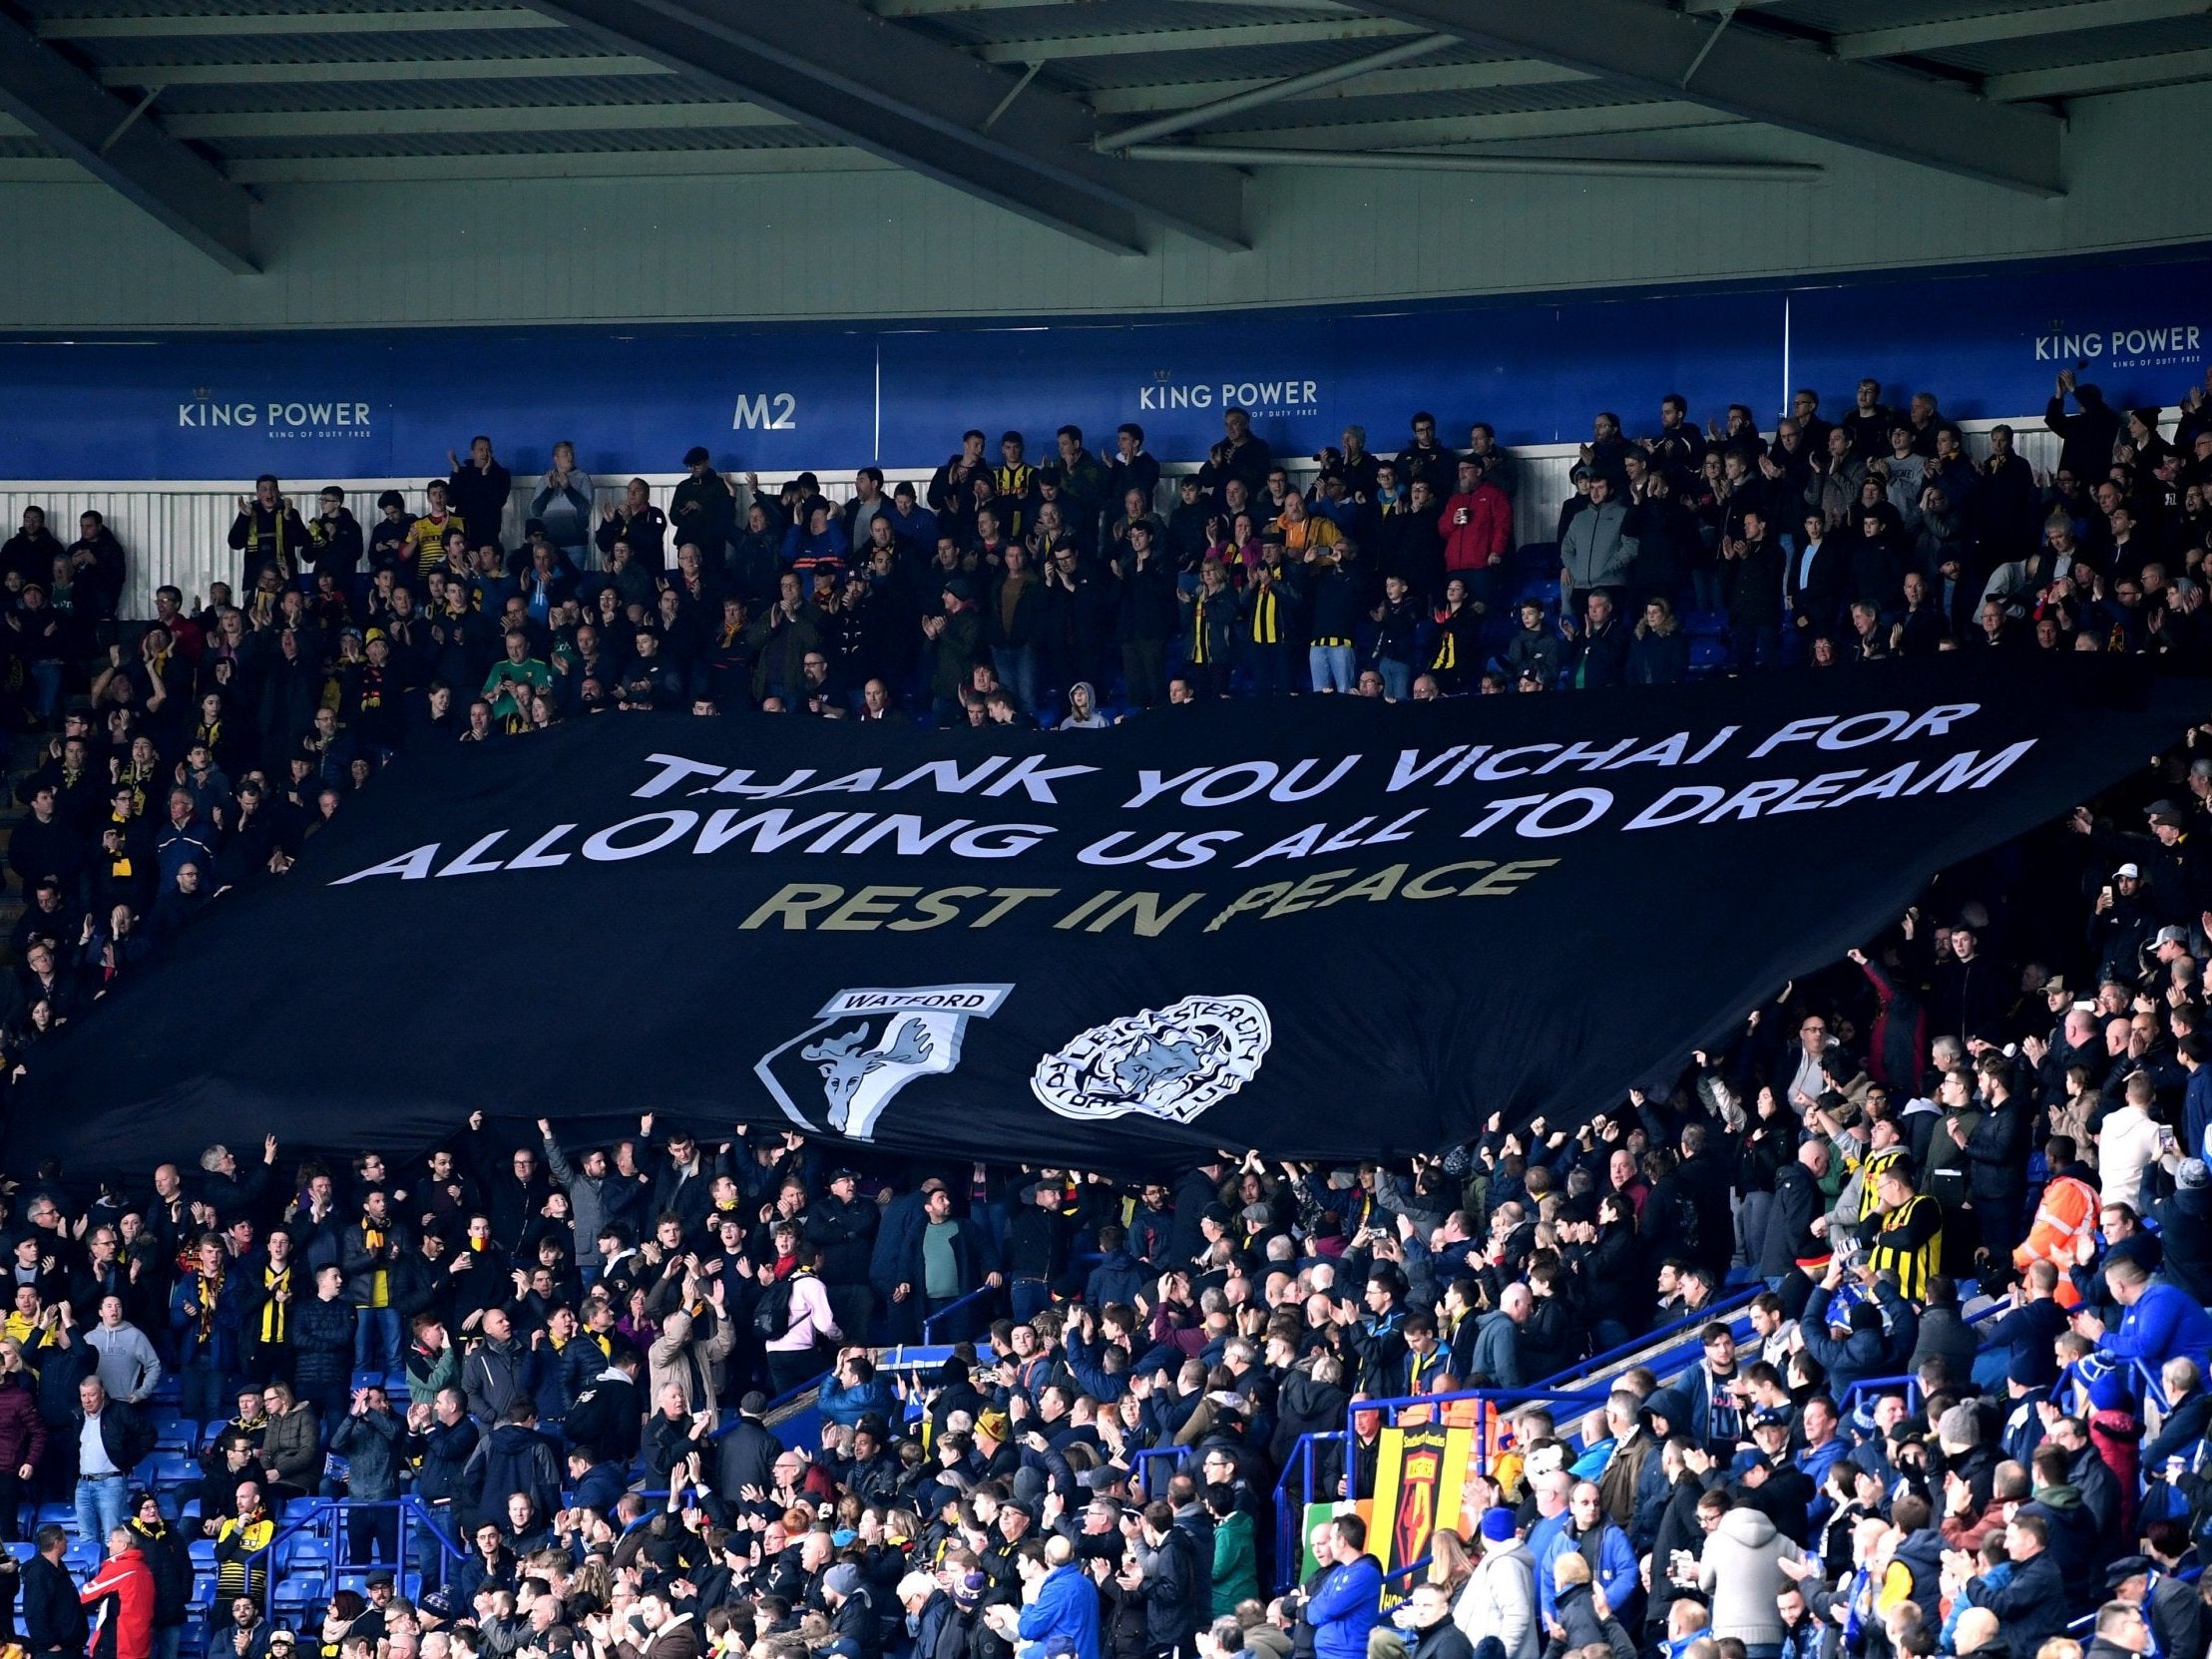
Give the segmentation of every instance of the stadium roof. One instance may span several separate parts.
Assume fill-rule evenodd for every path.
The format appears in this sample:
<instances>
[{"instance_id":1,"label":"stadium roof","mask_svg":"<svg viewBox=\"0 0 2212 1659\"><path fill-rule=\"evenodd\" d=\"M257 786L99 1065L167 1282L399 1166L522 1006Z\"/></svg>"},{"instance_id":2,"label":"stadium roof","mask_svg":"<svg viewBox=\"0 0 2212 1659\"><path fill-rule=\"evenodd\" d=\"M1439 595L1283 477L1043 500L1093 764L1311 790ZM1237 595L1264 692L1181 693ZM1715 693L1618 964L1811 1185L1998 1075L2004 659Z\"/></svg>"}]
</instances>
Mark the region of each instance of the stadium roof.
<instances>
[{"instance_id":1,"label":"stadium roof","mask_svg":"<svg viewBox=\"0 0 2212 1659\"><path fill-rule=\"evenodd\" d=\"M1143 250L1168 226L1218 246L1244 245L1241 170L1263 166L1718 177L1803 176L1872 153L2042 196L2063 195L2067 101L2212 78L2212 17L2204 0L576 0L437 6L387 0L0 0L0 180L96 176L232 269L254 269L251 204L259 188L417 179L500 180L905 167L1106 248Z\"/></svg>"}]
</instances>

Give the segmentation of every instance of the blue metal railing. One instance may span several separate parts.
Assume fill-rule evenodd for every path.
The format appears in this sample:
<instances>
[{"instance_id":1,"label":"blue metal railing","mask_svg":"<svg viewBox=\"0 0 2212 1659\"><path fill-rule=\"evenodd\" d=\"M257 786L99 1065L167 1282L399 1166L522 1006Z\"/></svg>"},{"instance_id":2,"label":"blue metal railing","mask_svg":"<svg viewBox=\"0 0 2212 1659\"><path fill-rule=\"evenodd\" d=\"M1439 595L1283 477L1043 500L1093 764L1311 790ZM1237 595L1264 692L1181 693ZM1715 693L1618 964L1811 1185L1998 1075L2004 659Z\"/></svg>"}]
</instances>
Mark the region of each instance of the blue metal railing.
<instances>
[{"instance_id":1,"label":"blue metal railing","mask_svg":"<svg viewBox=\"0 0 2212 1659\"><path fill-rule=\"evenodd\" d=\"M1318 1499L1315 1454L1321 1445L1343 1446L1345 1438L1341 1431L1301 1435L1275 1486L1276 1546L1274 1563L1277 1589L1287 1589L1296 1582L1303 1557L1303 1528L1306 1509Z\"/></svg>"},{"instance_id":2,"label":"blue metal railing","mask_svg":"<svg viewBox=\"0 0 2212 1659\"><path fill-rule=\"evenodd\" d=\"M1749 1303L1765 1291L1763 1284L1746 1288L1680 1320L1538 1380L1537 1387L1548 1387L1586 1378L1675 1338L1695 1346L1695 1333L1716 1320L1730 1324L1733 1332Z\"/></svg>"},{"instance_id":3,"label":"blue metal railing","mask_svg":"<svg viewBox=\"0 0 2212 1659\"><path fill-rule=\"evenodd\" d=\"M953 1321L955 1329L960 1328L961 1321L954 1321L956 1315L965 1316L965 1311L996 1295L996 1290L985 1286L960 1298L923 1320L923 1334L925 1343L935 1343L941 1340L937 1328L944 1322Z\"/></svg>"},{"instance_id":4,"label":"blue metal railing","mask_svg":"<svg viewBox=\"0 0 2212 1659\"><path fill-rule=\"evenodd\" d=\"M333 1593L342 1577L358 1576L382 1568L401 1578L420 1571L433 1554L442 1562L463 1560L467 1551L445 1529L429 1503L412 1493L388 1500L343 1499L331 1497L296 1498L287 1503L268 1544L242 1558L249 1578L255 1569L265 1572L260 1599L264 1616L273 1623L278 1586L311 1570L324 1581L323 1596ZM352 1559L348 1516L392 1512L395 1522L390 1540L395 1559ZM320 1559L302 1559L297 1544L304 1538L320 1550Z\"/></svg>"},{"instance_id":5,"label":"blue metal railing","mask_svg":"<svg viewBox=\"0 0 2212 1659\"><path fill-rule=\"evenodd\" d=\"M1167 1474L1171 1477L1175 1467L1186 1455L1188 1449L1180 1447L1138 1449L1130 1453L1135 1465L1131 1470L1139 1490L1147 1500L1162 1496L1166 1489L1166 1479L1161 1477L1155 1484L1152 1471L1163 1461L1168 1465Z\"/></svg>"}]
</instances>

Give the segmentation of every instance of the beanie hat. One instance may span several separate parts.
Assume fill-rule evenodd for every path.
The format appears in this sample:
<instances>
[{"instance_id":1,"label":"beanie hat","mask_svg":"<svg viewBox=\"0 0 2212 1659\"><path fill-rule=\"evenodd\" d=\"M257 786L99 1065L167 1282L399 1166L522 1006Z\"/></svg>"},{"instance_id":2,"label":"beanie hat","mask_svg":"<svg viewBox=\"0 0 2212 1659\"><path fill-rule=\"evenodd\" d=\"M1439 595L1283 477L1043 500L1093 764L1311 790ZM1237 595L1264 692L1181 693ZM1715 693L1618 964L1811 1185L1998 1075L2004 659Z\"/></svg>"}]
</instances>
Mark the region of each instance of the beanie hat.
<instances>
[{"instance_id":1,"label":"beanie hat","mask_svg":"<svg viewBox=\"0 0 2212 1659\"><path fill-rule=\"evenodd\" d=\"M1503 1542L1513 1538L1517 1530L1515 1511L1510 1506L1499 1505L1487 1508L1483 1515L1481 1525L1483 1538L1493 1542Z\"/></svg>"}]
</instances>

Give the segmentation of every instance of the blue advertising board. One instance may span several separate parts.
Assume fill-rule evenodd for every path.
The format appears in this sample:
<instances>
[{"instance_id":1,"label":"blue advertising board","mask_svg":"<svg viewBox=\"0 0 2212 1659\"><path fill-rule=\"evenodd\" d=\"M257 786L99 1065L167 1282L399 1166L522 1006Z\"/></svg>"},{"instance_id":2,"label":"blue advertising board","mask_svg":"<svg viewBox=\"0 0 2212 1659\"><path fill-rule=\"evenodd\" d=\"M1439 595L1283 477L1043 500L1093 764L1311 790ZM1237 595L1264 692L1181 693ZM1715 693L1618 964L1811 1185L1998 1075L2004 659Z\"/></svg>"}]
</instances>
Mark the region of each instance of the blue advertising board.
<instances>
[{"instance_id":1,"label":"blue advertising board","mask_svg":"<svg viewBox=\"0 0 2212 1659\"><path fill-rule=\"evenodd\" d=\"M1280 453L1309 456L1353 424L1368 426L1370 447L1387 452L1400 447L1416 410L1433 412L1447 441L1460 444L1475 421L1490 421L1504 444L1586 440L1593 411L1649 388L1635 407L1619 411L1635 430L1657 421L1657 399L1674 389L1716 416L1730 399L1772 401L1782 380L1783 298L1777 291L1743 295L1685 294L1315 316L1244 312L1224 317L1033 327L913 330L882 335L883 454L905 462L950 454L967 424L1017 429L1048 452L1057 426L1073 422L1102 447L1121 421L1140 423L1153 453L1169 459L1197 459L1223 434L1223 412L1233 404L1251 412L1255 431Z\"/></svg>"},{"instance_id":2,"label":"blue advertising board","mask_svg":"<svg viewBox=\"0 0 2212 1659\"><path fill-rule=\"evenodd\" d=\"M2152 262L1917 277L1909 281L1863 280L1791 292L1792 375L1823 390L1825 402L1848 408L1860 376L1881 378L1889 400L1898 403L1917 390L1935 391L1944 410L1957 419L2008 417L2043 408L2059 370L2078 367L2079 380L2096 384L2112 407L2174 406L2191 387L2202 384L2212 345L2212 261Z\"/></svg>"},{"instance_id":3,"label":"blue advertising board","mask_svg":"<svg viewBox=\"0 0 2212 1659\"><path fill-rule=\"evenodd\" d=\"M0 476L18 479L242 480L267 470L291 480L444 474L448 450L465 451L474 433L492 433L502 459L520 477L544 470L556 440L572 439L581 465L598 476L676 472L692 444L760 470L818 465L825 453L867 458L873 429L876 367L874 337L835 331L582 329L292 332L246 337L183 336L140 340L0 343Z\"/></svg>"},{"instance_id":4,"label":"blue advertising board","mask_svg":"<svg viewBox=\"0 0 2212 1659\"><path fill-rule=\"evenodd\" d=\"M2203 376L2212 342L2212 259L2150 261L1871 275L1833 283L1770 283L1438 304L994 324L726 325L289 332L107 339L0 338L0 478L241 481L267 470L291 480L431 475L481 430L520 477L543 469L556 439L572 438L584 468L603 478L677 471L685 449L703 443L726 470L850 469L876 459L906 471L952 454L967 426L1024 431L1034 459L1051 454L1055 429L1072 421L1102 450L1122 420L1143 424L1151 452L1167 460L1198 460L1221 433L1224 408L1240 404L1279 454L1307 456L1359 423L1380 452L1401 446L1414 410L1434 412L1447 443L1488 420L1506 445L1586 440L1595 410L1615 410L1632 434L1653 429L1661 396L1680 391L1700 422L1740 400L1770 423L1794 385L1814 386L1831 414L1849 406L1861 375L1880 377L1892 402L1927 388L1959 419L2039 410L2058 369L2080 362L2115 405L2172 404Z\"/></svg>"}]
</instances>

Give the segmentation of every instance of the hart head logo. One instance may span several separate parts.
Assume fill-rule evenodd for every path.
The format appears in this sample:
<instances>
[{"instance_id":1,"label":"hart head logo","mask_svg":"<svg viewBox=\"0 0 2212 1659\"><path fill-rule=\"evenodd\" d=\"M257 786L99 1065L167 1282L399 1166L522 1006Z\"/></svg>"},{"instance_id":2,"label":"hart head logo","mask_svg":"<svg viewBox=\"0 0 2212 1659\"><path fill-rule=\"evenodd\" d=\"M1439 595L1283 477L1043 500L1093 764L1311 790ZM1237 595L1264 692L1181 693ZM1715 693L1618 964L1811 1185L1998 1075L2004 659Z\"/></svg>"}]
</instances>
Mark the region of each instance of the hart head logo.
<instances>
[{"instance_id":1,"label":"hart head logo","mask_svg":"<svg viewBox=\"0 0 2212 1659\"><path fill-rule=\"evenodd\" d=\"M1193 996L1159 1010L1147 1010L1089 1029L1039 1062L1032 1080L1033 1093L1051 1110L1066 1117L1093 1120L1113 1118L1133 1112L1186 1124L1254 1079L1272 1041L1269 1012L1257 999L1241 996Z\"/></svg>"},{"instance_id":2,"label":"hart head logo","mask_svg":"<svg viewBox=\"0 0 2212 1659\"><path fill-rule=\"evenodd\" d=\"M760 1058L753 1069L789 1118L808 1129L869 1141L884 1111L907 1085L923 1077L949 1074L958 1064L967 1022L995 1015L1011 991L1011 985L952 985L916 988L866 988L841 991L824 1003L814 1025Z\"/></svg>"}]
</instances>

